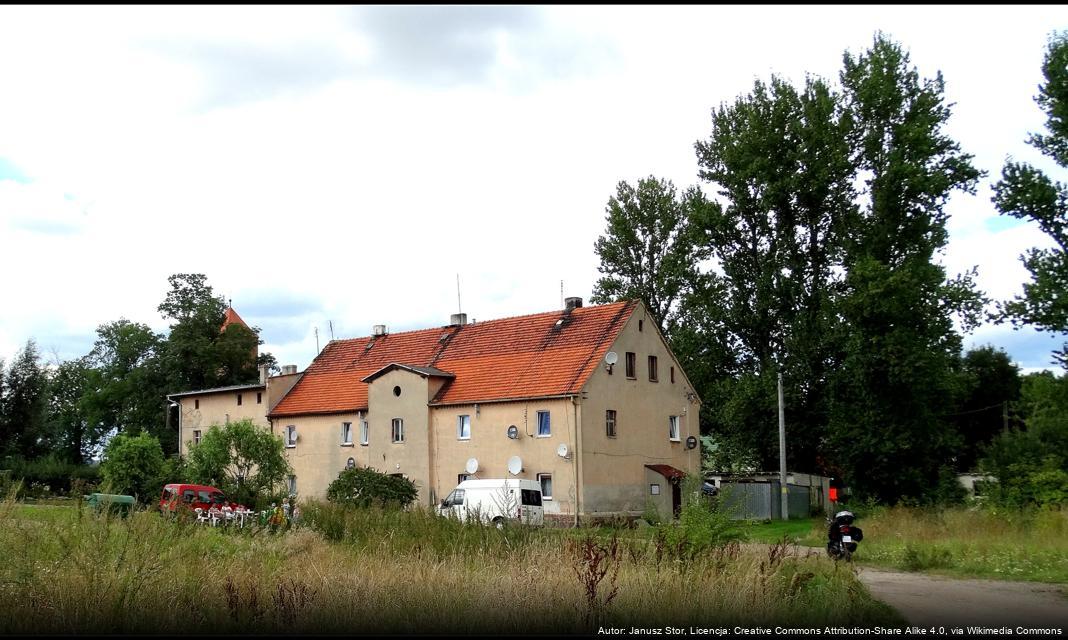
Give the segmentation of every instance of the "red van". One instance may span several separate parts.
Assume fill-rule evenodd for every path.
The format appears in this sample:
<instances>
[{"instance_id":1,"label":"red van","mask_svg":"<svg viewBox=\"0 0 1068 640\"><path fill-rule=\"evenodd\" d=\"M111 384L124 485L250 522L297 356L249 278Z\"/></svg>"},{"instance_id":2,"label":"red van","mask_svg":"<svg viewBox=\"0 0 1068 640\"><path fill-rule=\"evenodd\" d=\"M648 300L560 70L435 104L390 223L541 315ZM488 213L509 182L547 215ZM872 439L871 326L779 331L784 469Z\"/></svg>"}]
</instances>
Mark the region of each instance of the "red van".
<instances>
[{"instance_id":1,"label":"red van","mask_svg":"<svg viewBox=\"0 0 1068 640\"><path fill-rule=\"evenodd\" d=\"M220 509L227 505L235 510L244 508L243 506L228 500L221 490L213 486L192 484L166 484L163 489L159 504L159 508L162 513L171 513L176 512L179 506L192 510L198 507L206 511L213 507Z\"/></svg>"}]
</instances>

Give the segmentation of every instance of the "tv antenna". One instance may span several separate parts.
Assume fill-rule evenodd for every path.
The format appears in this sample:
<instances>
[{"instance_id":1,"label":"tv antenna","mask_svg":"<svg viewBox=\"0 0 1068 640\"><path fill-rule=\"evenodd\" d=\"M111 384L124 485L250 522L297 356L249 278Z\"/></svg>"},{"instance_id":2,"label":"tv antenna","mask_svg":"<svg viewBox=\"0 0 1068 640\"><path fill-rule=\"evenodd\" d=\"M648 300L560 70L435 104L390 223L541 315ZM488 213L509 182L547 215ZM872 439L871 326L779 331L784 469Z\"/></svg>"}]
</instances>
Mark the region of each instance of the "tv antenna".
<instances>
[{"instance_id":1,"label":"tv antenna","mask_svg":"<svg viewBox=\"0 0 1068 640\"><path fill-rule=\"evenodd\" d=\"M457 289L458 309L457 313L462 313L461 299L460 290L460 278L458 272L456 275L457 285Z\"/></svg>"},{"instance_id":2,"label":"tv antenna","mask_svg":"<svg viewBox=\"0 0 1068 640\"><path fill-rule=\"evenodd\" d=\"M332 342L334 339L334 333L333 329L332 320L328 321L331 340Z\"/></svg>"},{"instance_id":3,"label":"tv antenna","mask_svg":"<svg viewBox=\"0 0 1068 640\"><path fill-rule=\"evenodd\" d=\"M316 343L316 352L318 356L319 350L319 345L318 326L314 327L314 331Z\"/></svg>"}]
</instances>

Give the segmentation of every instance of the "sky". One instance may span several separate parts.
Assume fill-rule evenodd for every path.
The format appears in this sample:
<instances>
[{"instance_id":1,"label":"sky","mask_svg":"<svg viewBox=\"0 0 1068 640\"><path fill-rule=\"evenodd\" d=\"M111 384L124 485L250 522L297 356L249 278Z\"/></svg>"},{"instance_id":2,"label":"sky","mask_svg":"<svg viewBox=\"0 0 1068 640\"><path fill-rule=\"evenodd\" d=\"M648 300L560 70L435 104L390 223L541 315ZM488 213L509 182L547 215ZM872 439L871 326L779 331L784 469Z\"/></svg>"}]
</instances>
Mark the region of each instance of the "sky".
<instances>
[{"instance_id":1,"label":"sky","mask_svg":"<svg viewBox=\"0 0 1068 640\"><path fill-rule=\"evenodd\" d=\"M617 184L652 175L714 193L699 177L694 143L711 135L711 110L746 93L774 73L799 84L807 73L836 82L844 51L862 53L879 29L903 45L924 77L942 73L952 114L946 130L987 174L973 194L958 193L948 202L950 242L940 259L951 276L977 265L979 286L991 299L1011 299L1029 277L1018 258L1029 247L1053 246L1035 224L999 216L989 199L1006 157L1031 162L1064 181L1065 175L1024 142L1029 133L1043 130L1044 116L1034 102L1048 35L1068 26L1068 6L443 6L0 7L0 257L0 358L9 360L32 336L49 361L87 354L99 325L125 317L165 333L169 324L157 312L173 273L200 273L255 328L279 363L306 367L330 337L366 336L377 323L394 332L444 325L458 309L476 321L560 309L562 295L588 298L599 275L594 243L605 227L605 207ZM965 347L988 344L1004 348L1026 372L1048 368L1064 337L987 323L965 338Z\"/></svg>"}]
</instances>

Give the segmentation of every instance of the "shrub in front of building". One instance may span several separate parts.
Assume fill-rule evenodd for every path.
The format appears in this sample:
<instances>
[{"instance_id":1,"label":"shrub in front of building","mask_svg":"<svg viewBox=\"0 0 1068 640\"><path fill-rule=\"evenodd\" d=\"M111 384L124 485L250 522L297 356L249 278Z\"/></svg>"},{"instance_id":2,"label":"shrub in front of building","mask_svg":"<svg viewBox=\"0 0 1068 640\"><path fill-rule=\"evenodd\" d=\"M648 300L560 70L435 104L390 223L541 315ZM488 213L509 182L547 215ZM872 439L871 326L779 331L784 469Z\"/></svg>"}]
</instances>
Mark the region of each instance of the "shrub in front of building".
<instances>
[{"instance_id":1,"label":"shrub in front of building","mask_svg":"<svg viewBox=\"0 0 1068 640\"><path fill-rule=\"evenodd\" d=\"M403 508L414 502L417 496L417 488L412 481L401 476L392 476L378 472L368 468L353 468L342 471L338 478L331 483L327 491L327 499L332 502L362 507L377 506Z\"/></svg>"}]
</instances>

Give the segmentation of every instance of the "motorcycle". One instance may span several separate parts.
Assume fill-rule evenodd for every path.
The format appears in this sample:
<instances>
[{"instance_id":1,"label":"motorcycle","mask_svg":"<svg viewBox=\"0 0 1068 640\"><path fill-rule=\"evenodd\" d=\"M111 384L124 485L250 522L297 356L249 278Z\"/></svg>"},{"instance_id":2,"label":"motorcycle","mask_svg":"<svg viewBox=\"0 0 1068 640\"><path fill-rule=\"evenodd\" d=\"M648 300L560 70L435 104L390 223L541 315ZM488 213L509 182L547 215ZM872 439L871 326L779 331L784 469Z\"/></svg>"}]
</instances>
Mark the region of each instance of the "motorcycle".
<instances>
[{"instance_id":1,"label":"motorcycle","mask_svg":"<svg viewBox=\"0 0 1068 640\"><path fill-rule=\"evenodd\" d=\"M828 534L827 553L833 559L851 561L852 554L856 551L858 542L862 540L863 534L861 528L854 525L855 515L847 510L836 513L833 520L828 519Z\"/></svg>"}]
</instances>

